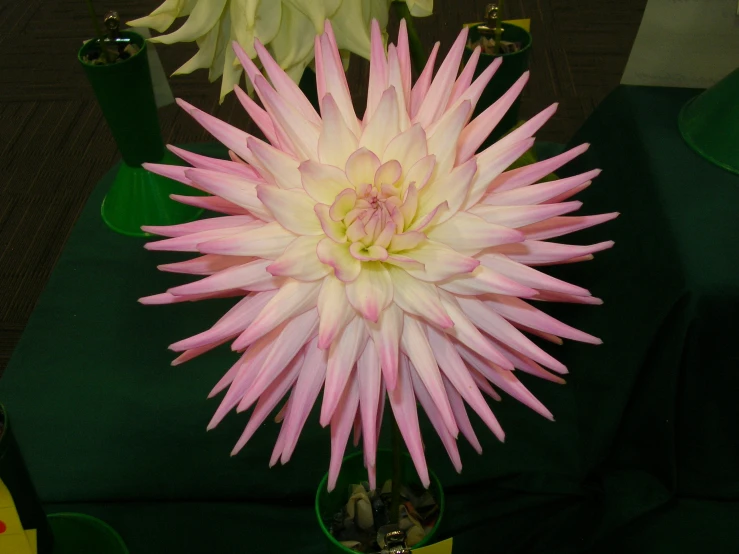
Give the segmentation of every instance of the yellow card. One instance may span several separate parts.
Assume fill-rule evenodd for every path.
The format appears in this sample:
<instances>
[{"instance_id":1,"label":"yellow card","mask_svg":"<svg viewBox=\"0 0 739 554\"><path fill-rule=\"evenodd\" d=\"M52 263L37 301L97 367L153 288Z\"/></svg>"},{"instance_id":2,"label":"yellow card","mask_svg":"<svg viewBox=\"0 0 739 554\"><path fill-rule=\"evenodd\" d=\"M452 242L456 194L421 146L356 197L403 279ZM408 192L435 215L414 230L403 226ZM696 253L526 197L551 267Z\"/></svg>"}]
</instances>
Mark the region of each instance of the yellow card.
<instances>
[{"instance_id":1,"label":"yellow card","mask_svg":"<svg viewBox=\"0 0 739 554\"><path fill-rule=\"evenodd\" d=\"M0 508L6 508L15 507L14 502L11 496L9 491L2 481L0 479Z\"/></svg>"},{"instance_id":2,"label":"yellow card","mask_svg":"<svg viewBox=\"0 0 739 554\"><path fill-rule=\"evenodd\" d=\"M524 29L528 32L530 32L530 19L517 19L515 20L505 20L504 23L508 23L520 27ZM465 27L469 27L482 24L484 22L476 22L474 23L466 23L462 25Z\"/></svg>"},{"instance_id":3,"label":"yellow card","mask_svg":"<svg viewBox=\"0 0 739 554\"><path fill-rule=\"evenodd\" d=\"M452 550L453 538L446 539L447 540L424 547L414 550L414 553L419 554L451 554Z\"/></svg>"},{"instance_id":4,"label":"yellow card","mask_svg":"<svg viewBox=\"0 0 739 554\"><path fill-rule=\"evenodd\" d=\"M0 552L11 554L32 554L27 539L25 534L0 534ZM34 550L33 554L35 554Z\"/></svg>"},{"instance_id":5,"label":"yellow card","mask_svg":"<svg viewBox=\"0 0 739 554\"><path fill-rule=\"evenodd\" d=\"M514 25L515 25L524 29L528 32L530 32L530 19L519 19L515 20L510 20L504 22Z\"/></svg>"},{"instance_id":6,"label":"yellow card","mask_svg":"<svg viewBox=\"0 0 739 554\"><path fill-rule=\"evenodd\" d=\"M29 546L31 554L37 554L37 537L35 529L25 531L26 536Z\"/></svg>"},{"instance_id":7,"label":"yellow card","mask_svg":"<svg viewBox=\"0 0 739 554\"><path fill-rule=\"evenodd\" d=\"M35 531L31 532L33 543L30 544L29 532L24 532L13 500L5 484L0 479L0 552L4 553L21 554L36 554L36 540Z\"/></svg>"}]
</instances>

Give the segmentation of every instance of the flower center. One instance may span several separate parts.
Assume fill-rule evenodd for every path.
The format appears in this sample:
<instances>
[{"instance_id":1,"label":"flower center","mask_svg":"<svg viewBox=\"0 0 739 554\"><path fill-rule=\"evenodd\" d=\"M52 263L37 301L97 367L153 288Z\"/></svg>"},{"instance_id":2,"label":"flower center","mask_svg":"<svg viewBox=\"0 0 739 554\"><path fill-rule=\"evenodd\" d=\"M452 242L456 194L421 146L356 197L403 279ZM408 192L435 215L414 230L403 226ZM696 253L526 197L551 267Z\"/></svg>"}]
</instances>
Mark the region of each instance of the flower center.
<instances>
[{"instance_id":1,"label":"flower center","mask_svg":"<svg viewBox=\"0 0 739 554\"><path fill-rule=\"evenodd\" d=\"M347 164L347 174L353 187L342 190L335 198L331 206L320 204L316 206L316 212L326 236L336 244L348 249L351 256L360 261L385 261L396 253L414 248L425 239L421 226L415 221L418 207L418 193L414 183L407 183L399 162L392 160L383 164Z\"/></svg>"}]
</instances>

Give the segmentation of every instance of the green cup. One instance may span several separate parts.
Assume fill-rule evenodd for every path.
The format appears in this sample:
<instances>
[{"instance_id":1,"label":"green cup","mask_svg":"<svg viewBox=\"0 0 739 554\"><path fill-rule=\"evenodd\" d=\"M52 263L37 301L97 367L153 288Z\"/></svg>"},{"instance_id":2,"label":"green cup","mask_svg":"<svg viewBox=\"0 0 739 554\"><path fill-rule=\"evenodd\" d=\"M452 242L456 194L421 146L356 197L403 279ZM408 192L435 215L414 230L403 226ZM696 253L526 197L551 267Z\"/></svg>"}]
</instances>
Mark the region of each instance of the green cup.
<instances>
[{"instance_id":1,"label":"green cup","mask_svg":"<svg viewBox=\"0 0 739 554\"><path fill-rule=\"evenodd\" d=\"M104 221L113 231L130 236L149 236L141 230L141 225L171 225L195 220L203 213L202 209L178 203L170 199L170 194L197 195L203 194L175 181L149 172L140 165L145 162L176 164L182 162L165 149L161 134L147 55L147 43L142 36L130 31L122 31L121 36L141 48L137 53L125 60L110 64L94 65L84 62L84 57L98 48L96 40L86 42L78 52L78 59L90 83L123 159L101 208L101 214Z\"/></svg>"},{"instance_id":2,"label":"green cup","mask_svg":"<svg viewBox=\"0 0 739 554\"><path fill-rule=\"evenodd\" d=\"M739 174L739 68L684 105L679 115L678 124L682 136L689 146L705 159L735 174Z\"/></svg>"},{"instance_id":3,"label":"green cup","mask_svg":"<svg viewBox=\"0 0 739 554\"><path fill-rule=\"evenodd\" d=\"M532 40L531 34L521 27L508 23L502 23L502 41L521 42L521 50L512 53L502 54L497 56L481 53L474 76L476 79L498 56L503 58L502 63L483 92L474 110L473 117L478 115L501 97L520 77L529 68L529 54L531 50ZM518 121L518 114L521 100L520 95L480 148L481 150L486 148L498 140L514 127ZM477 24L469 27L468 43L475 44L480 38ZM464 57L465 64L469 59L473 51L469 46L465 48Z\"/></svg>"},{"instance_id":4,"label":"green cup","mask_svg":"<svg viewBox=\"0 0 739 554\"><path fill-rule=\"evenodd\" d=\"M53 530L57 543L52 554L129 554L127 547L118 533L106 523L89 515L76 513L55 513L48 516L49 522Z\"/></svg>"},{"instance_id":5,"label":"green cup","mask_svg":"<svg viewBox=\"0 0 739 554\"><path fill-rule=\"evenodd\" d=\"M78 53L78 59L94 91L98 102L125 163L131 166L139 166L145 162L156 162L164 156L165 148L161 135L147 54L147 43L141 35L128 31L122 31L121 36L140 48L139 52L123 61L111 64L92 65L83 61L85 56L98 49L98 41L94 40L85 43Z\"/></svg>"},{"instance_id":6,"label":"green cup","mask_svg":"<svg viewBox=\"0 0 739 554\"><path fill-rule=\"evenodd\" d=\"M50 554L54 547L54 538L43 509L25 466L19 448L12 431L8 414L0 403L0 423L2 427L0 431L0 479L10 493L15 505L23 530L36 530L38 554Z\"/></svg>"},{"instance_id":7,"label":"green cup","mask_svg":"<svg viewBox=\"0 0 739 554\"><path fill-rule=\"evenodd\" d=\"M348 499L347 494L350 485L359 483L368 479L368 475L363 460L363 452L359 451L344 458L336 486L330 494L327 489L328 473L323 477L318 487L315 502L315 510L319 525L326 541L327 551L332 554L342 554L355 552L342 545L331 533L327 525L346 503ZM434 526L419 543L415 545L412 549L420 548L434 542L444 515L445 505L444 493L439 480L433 472L429 471L431 482L429 489L439 505L439 515ZM377 482L379 486L392 477L392 451L380 448L377 453ZM402 483L421 486L416 470L409 455L405 453L402 457Z\"/></svg>"}]
</instances>

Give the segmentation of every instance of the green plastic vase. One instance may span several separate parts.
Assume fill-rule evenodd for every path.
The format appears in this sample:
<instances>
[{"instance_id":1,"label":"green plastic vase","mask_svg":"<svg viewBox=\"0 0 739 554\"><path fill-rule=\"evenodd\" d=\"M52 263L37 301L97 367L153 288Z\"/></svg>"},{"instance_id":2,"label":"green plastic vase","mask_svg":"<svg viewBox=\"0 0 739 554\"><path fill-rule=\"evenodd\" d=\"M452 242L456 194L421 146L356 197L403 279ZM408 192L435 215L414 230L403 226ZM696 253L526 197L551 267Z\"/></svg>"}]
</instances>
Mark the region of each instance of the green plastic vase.
<instances>
[{"instance_id":1,"label":"green plastic vase","mask_svg":"<svg viewBox=\"0 0 739 554\"><path fill-rule=\"evenodd\" d=\"M366 481L368 477L363 458L363 452L360 451L349 455L344 458L336 486L332 492L327 491L328 473L323 477L318 487L315 500L315 510L319 525L326 542L326 551L330 554L344 554L355 552L342 545L331 533L327 525L346 503L348 499L347 494L350 485ZM433 472L429 471L431 483L429 490L439 504L439 515L434 526L419 543L414 546L411 550L427 546L435 542L445 509L445 500L444 493L439 480ZM392 451L388 449L379 449L377 453L377 482L379 486L392 477ZM410 456L406 453L402 458L402 483L420 485L420 481Z\"/></svg>"},{"instance_id":2,"label":"green plastic vase","mask_svg":"<svg viewBox=\"0 0 739 554\"><path fill-rule=\"evenodd\" d=\"M518 79L529 68L529 55L531 50L532 40L531 34L521 27L508 23L502 22L502 41L521 42L521 48L518 52L496 55L481 53L474 75L476 79L498 56L503 58L502 63L483 92L474 110L473 117L478 115L501 97ZM483 144L481 150L492 144L501 138L518 123L518 114L521 100L519 96ZM480 38L478 24L469 26L468 44L465 49L464 56L465 64L470 57L473 51L469 44L475 44Z\"/></svg>"},{"instance_id":3,"label":"green plastic vase","mask_svg":"<svg viewBox=\"0 0 739 554\"><path fill-rule=\"evenodd\" d=\"M48 520L55 538L55 546L52 554L79 554L83 553L96 554L129 554L129 550L120 536L115 530L103 521L85 514L62 512L48 515Z\"/></svg>"},{"instance_id":4,"label":"green plastic vase","mask_svg":"<svg viewBox=\"0 0 739 554\"><path fill-rule=\"evenodd\" d=\"M170 194L193 194L193 189L167 178L159 176L147 171L140 165L145 162L162 163L179 163L179 159L167 151L161 136L147 55L147 43L141 35L125 30L121 36L140 47L140 51L125 60L113 64L95 65L84 62L84 57L92 51L98 49L96 40L89 41L79 50L78 59L93 89L104 116L123 158L113 183L104 200L101 209L102 218L108 226L115 231L129 236L148 236L141 229L141 225L169 225L195 220L202 214L202 209L181 204L170 199Z\"/></svg>"},{"instance_id":5,"label":"green plastic vase","mask_svg":"<svg viewBox=\"0 0 739 554\"><path fill-rule=\"evenodd\" d=\"M716 84L686 103L680 112L678 121L681 134L689 146L705 159L731 172L739 174L739 67Z\"/></svg>"},{"instance_id":6,"label":"green plastic vase","mask_svg":"<svg viewBox=\"0 0 739 554\"><path fill-rule=\"evenodd\" d=\"M82 553L109 554L128 554L128 550L120 536L104 522L88 515L71 513L52 514L47 517L38 497L16 442L8 413L0 403L0 480L10 494L22 527L26 531L35 530L37 554L78 554ZM12 531L2 519L12 517L12 508L0 507L0 552L13 554L12 550L4 550L3 534Z\"/></svg>"}]
</instances>

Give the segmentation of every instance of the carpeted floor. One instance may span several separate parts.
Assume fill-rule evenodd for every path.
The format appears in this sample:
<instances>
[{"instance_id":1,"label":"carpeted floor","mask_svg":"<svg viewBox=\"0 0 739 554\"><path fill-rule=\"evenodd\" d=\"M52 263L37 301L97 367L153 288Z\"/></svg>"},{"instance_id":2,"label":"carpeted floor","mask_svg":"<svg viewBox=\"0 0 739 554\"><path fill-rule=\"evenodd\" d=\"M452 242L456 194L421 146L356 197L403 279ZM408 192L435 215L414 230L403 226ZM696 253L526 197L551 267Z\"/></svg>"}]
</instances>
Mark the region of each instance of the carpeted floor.
<instances>
[{"instance_id":1,"label":"carpeted floor","mask_svg":"<svg viewBox=\"0 0 739 554\"><path fill-rule=\"evenodd\" d=\"M0 209L0 373L4 369L86 199L98 180L117 161L117 149L75 56L80 43L92 34L84 0L0 0ZM532 18L533 47L531 58L532 76L524 96L523 116L529 116L557 100L560 109L538 138L565 143L593 109L619 82L647 0L509 0L503 13L507 18ZM436 39L442 42L442 53L448 48L464 22L478 21L486 0L435 0L435 15L417 22L418 31L428 49ZM171 78L174 94L221 118L246 128L248 121L232 95L219 107L217 84L209 84L203 71L192 75ZM209 140L208 135L173 105L161 109L160 116L165 141L183 143ZM113 7L126 20L145 15L160 3L156 0L118 0L109 4L94 0L100 14ZM194 53L194 44L158 48L166 72L172 72ZM350 70L352 87L359 91L366 83L367 64L362 60L353 60ZM357 109L361 114L363 98L358 94Z\"/></svg>"}]
</instances>

